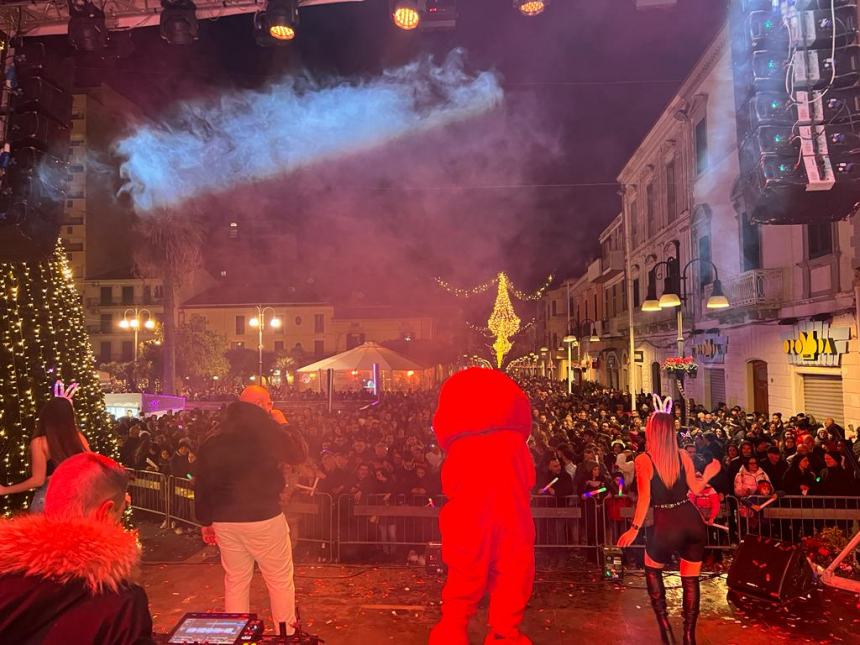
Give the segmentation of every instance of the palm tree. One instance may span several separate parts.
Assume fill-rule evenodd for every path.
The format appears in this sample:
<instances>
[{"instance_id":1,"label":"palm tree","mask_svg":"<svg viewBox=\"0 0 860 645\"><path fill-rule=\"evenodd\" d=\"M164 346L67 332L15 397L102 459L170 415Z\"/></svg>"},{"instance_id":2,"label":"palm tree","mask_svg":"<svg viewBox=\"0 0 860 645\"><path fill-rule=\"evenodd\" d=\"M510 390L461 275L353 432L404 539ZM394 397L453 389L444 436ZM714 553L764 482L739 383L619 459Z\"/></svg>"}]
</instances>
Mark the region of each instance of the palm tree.
<instances>
[{"instance_id":1,"label":"palm tree","mask_svg":"<svg viewBox=\"0 0 860 645\"><path fill-rule=\"evenodd\" d=\"M137 237L141 242L135 250L134 258L137 271L140 277L161 278L163 286L163 307L164 311L163 336L162 391L167 394L175 394L176 366L176 335L177 313L180 293L200 265L202 234L201 229L195 217L187 212L178 212L166 209L158 209L141 216L137 226Z\"/></svg>"}]
</instances>

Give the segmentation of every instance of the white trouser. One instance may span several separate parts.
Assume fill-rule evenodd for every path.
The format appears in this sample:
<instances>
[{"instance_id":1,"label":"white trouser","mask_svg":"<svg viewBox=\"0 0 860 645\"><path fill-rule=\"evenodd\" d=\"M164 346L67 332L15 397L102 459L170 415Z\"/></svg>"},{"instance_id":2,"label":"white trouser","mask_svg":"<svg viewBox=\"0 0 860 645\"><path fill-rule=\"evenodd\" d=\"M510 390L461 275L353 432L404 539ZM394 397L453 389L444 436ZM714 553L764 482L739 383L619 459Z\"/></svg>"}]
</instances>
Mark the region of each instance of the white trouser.
<instances>
[{"instance_id":1,"label":"white trouser","mask_svg":"<svg viewBox=\"0 0 860 645\"><path fill-rule=\"evenodd\" d=\"M250 604L250 588L254 570L254 562L258 563L269 592L275 632L280 622L286 622L288 636L294 633L293 625L296 621L294 573L289 529L285 516L280 514L270 519L257 522L214 522L213 526L221 554L221 560L225 573L225 611L229 613L248 613Z\"/></svg>"}]
</instances>

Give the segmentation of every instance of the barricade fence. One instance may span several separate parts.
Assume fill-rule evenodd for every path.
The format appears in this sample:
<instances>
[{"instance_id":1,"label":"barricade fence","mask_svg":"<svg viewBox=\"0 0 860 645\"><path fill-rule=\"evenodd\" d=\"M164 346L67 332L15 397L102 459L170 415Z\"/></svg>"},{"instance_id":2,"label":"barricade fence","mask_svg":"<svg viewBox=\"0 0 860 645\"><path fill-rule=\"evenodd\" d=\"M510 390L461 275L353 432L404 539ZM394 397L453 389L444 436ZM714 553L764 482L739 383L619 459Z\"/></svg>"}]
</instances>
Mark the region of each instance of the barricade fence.
<instances>
[{"instance_id":1,"label":"barricade fence","mask_svg":"<svg viewBox=\"0 0 860 645\"><path fill-rule=\"evenodd\" d=\"M335 499L329 494L295 490L283 507L290 526L293 544L318 549L322 560L362 559L377 554L394 555L408 548L417 550L441 542L439 514L446 501L444 497L386 494L342 494ZM772 499L757 497L741 498L726 495L708 529L708 550L731 551L749 534L797 543L829 527L839 527L847 537L853 535L860 527L860 497L783 496ZM614 546L621 534L631 527L636 501L627 495L601 498L561 497L541 495L532 497L531 505L535 526L535 548L546 550L578 549L596 555L601 548ZM176 523L199 527L194 511L194 481L147 471L130 471L132 508L164 517L166 526ZM642 549L646 546L654 514L649 509L643 529L632 547Z\"/></svg>"}]
</instances>

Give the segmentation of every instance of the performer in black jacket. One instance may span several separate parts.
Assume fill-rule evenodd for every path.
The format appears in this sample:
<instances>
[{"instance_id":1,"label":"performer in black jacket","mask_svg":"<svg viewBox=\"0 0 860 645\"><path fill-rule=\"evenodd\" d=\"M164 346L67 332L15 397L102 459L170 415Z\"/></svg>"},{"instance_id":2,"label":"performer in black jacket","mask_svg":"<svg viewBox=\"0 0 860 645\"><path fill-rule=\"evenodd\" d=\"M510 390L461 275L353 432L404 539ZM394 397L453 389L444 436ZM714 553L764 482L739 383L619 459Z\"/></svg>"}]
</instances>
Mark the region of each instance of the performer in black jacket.
<instances>
[{"instance_id":1,"label":"performer in black jacket","mask_svg":"<svg viewBox=\"0 0 860 645\"><path fill-rule=\"evenodd\" d=\"M275 626L285 622L288 636L295 632L295 592L289 528L280 506L280 494L285 485L282 465L303 463L307 456L307 447L299 432L290 426L280 424L261 406L239 401L232 404L226 409L217 434L209 438L199 449L195 495L197 520L201 523L204 542L219 545L225 575L225 612L249 612L250 586L256 561L268 587Z\"/></svg>"},{"instance_id":2,"label":"performer in black jacket","mask_svg":"<svg viewBox=\"0 0 860 645\"><path fill-rule=\"evenodd\" d=\"M0 643L38 643L44 645L82 643L98 645L141 645L151 643L152 623L145 591L132 580L141 560L135 532L125 531L119 523L127 502L128 476L124 468L109 458L95 453L85 452L64 459L52 476L46 496L44 513L0 520Z\"/></svg>"}]
</instances>

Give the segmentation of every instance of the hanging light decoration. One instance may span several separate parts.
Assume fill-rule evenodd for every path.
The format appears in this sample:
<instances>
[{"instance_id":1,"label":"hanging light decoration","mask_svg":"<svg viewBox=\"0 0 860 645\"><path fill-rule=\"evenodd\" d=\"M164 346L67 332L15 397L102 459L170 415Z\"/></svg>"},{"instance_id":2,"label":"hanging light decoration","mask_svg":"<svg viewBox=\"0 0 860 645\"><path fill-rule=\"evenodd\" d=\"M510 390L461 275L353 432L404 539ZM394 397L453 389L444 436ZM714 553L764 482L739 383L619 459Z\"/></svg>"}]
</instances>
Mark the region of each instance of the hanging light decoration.
<instances>
[{"instance_id":1,"label":"hanging light decoration","mask_svg":"<svg viewBox=\"0 0 860 645\"><path fill-rule=\"evenodd\" d=\"M514 0L514 5L523 15L531 17L536 16L544 12L545 9L550 0Z\"/></svg>"},{"instance_id":2,"label":"hanging light decoration","mask_svg":"<svg viewBox=\"0 0 860 645\"><path fill-rule=\"evenodd\" d=\"M419 25L421 21L421 15L416 0L392 0L391 5L391 14L393 22L398 28L407 31L415 30Z\"/></svg>"}]
</instances>

